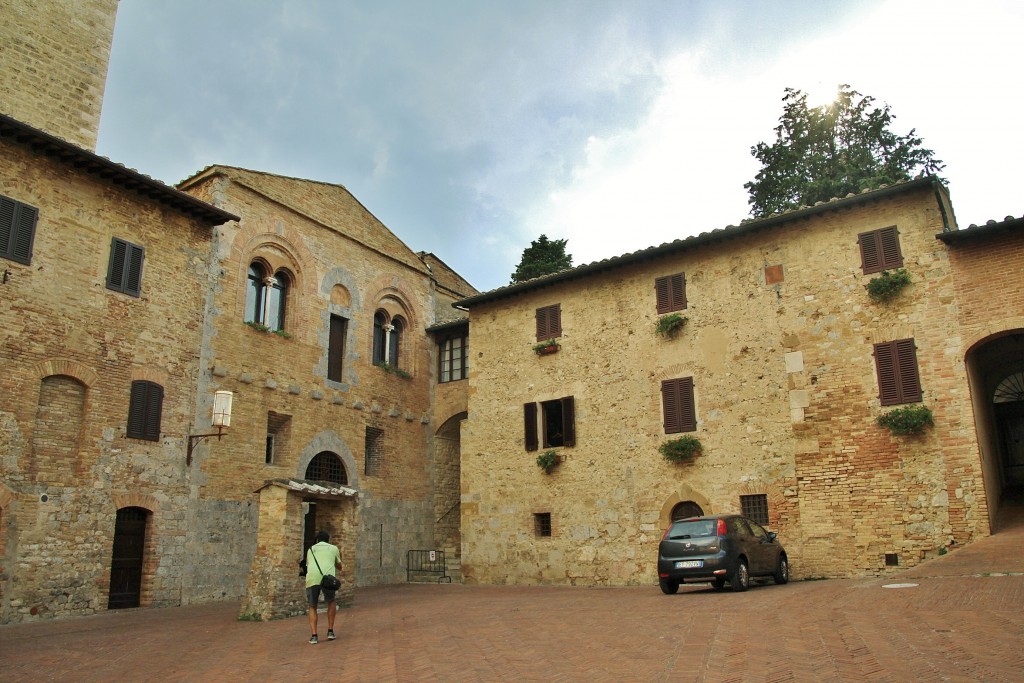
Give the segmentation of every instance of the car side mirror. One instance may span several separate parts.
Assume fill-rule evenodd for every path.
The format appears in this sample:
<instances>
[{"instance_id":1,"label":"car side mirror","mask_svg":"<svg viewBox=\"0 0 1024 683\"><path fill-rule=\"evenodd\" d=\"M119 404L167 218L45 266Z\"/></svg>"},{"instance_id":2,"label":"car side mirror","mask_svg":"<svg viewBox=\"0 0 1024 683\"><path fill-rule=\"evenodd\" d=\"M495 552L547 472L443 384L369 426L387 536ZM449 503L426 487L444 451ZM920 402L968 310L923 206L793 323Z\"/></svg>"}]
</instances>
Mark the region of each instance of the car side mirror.
<instances>
[{"instance_id":1,"label":"car side mirror","mask_svg":"<svg viewBox=\"0 0 1024 683\"><path fill-rule=\"evenodd\" d=\"M767 532L767 534L769 542L775 542L777 538L777 533L773 532Z\"/></svg>"}]
</instances>

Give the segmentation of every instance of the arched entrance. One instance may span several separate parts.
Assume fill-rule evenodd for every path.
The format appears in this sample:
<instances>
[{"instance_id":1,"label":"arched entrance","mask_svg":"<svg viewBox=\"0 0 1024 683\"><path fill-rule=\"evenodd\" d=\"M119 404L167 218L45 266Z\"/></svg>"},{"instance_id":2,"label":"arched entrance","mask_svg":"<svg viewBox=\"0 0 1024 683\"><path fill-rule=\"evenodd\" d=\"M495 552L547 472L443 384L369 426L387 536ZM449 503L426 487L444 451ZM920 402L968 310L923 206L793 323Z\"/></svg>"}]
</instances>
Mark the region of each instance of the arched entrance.
<instances>
[{"instance_id":1,"label":"arched entrance","mask_svg":"<svg viewBox=\"0 0 1024 683\"><path fill-rule=\"evenodd\" d=\"M112 555L108 601L108 609L134 608L140 606L146 527L148 511L138 507L126 507L118 510L116 516Z\"/></svg>"},{"instance_id":2,"label":"arched entrance","mask_svg":"<svg viewBox=\"0 0 1024 683\"><path fill-rule=\"evenodd\" d=\"M435 483L434 487L435 545L450 552L454 551L453 556L458 553L461 545L460 524L460 474L461 428L468 415L466 412L460 412L445 421L435 434Z\"/></svg>"},{"instance_id":3,"label":"arched entrance","mask_svg":"<svg viewBox=\"0 0 1024 683\"><path fill-rule=\"evenodd\" d=\"M990 522L1003 504L1011 501L1020 502L1024 487L1024 330L1017 329L990 336L973 346L967 353L966 360L971 389L978 440L981 450L986 494L989 500Z\"/></svg>"},{"instance_id":4,"label":"arched entrance","mask_svg":"<svg viewBox=\"0 0 1024 683\"><path fill-rule=\"evenodd\" d=\"M344 486L348 486L348 477L342 458L332 451L322 451L313 457L306 469L304 479L308 481L327 482ZM317 505L315 500L307 501L304 519L303 540L303 558L306 551L315 542L314 537L318 530L317 515Z\"/></svg>"},{"instance_id":5,"label":"arched entrance","mask_svg":"<svg viewBox=\"0 0 1024 683\"><path fill-rule=\"evenodd\" d=\"M674 522L684 519L703 516L703 510L695 501L683 501L674 506L671 513L671 521Z\"/></svg>"}]
</instances>

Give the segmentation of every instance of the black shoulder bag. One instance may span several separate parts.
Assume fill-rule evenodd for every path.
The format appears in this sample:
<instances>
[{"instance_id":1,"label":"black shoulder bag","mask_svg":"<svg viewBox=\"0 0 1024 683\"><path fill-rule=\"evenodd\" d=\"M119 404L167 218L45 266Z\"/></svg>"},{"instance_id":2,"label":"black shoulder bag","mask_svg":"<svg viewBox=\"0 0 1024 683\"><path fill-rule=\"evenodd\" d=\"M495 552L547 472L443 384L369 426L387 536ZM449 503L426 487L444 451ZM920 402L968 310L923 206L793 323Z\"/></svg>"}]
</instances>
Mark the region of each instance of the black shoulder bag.
<instances>
[{"instance_id":1,"label":"black shoulder bag","mask_svg":"<svg viewBox=\"0 0 1024 683\"><path fill-rule=\"evenodd\" d=\"M313 558L318 570L323 575L320 584L321 588L326 591L335 591L341 586L341 582L336 576L324 573L320 567L316 556L311 547L309 553Z\"/></svg>"}]
</instances>

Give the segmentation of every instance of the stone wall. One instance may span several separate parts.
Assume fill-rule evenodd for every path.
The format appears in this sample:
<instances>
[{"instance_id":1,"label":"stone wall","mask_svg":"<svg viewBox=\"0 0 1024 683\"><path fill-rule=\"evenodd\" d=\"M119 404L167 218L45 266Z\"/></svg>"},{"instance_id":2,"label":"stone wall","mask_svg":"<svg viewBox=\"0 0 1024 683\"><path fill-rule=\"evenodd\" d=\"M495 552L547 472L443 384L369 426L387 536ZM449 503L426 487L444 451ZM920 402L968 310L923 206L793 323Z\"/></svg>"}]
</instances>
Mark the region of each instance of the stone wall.
<instances>
[{"instance_id":1,"label":"stone wall","mask_svg":"<svg viewBox=\"0 0 1024 683\"><path fill-rule=\"evenodd\" d=\"M987 512L975 439L962 423L970 408L952 277L945 247L933 237L944 228L932 191L916 191L841 211L833 211L578 279L471 306L475 368L470 379L470 408L462 443L462 564L467 581L497 583L647 584L656 581L657 546L675 502L694 501L707 513L740 512L740 495L763 494L768 500L769 524L789 549L795 576L842 576L885 573L894 555L902 566L915 564L925 555L987 534ZM936 413L936 429L917 439L895 438L874 423L881 412L872 343L914 337L926 404ZM856 235L895 224L913 285L892 305L872 304L865 291ZM523 404L571 396L575 399L576 446L556 449L564 461L548 476L523 445ZM702 455L689 465L669 464L658 454L658 445L668 439L662 425L661 380L692 376ZM686 273L687 322L675 340L656 336L655 277ZM536 308L561 304L561 349L548 357L534 354ZM550 513L552 536L537 536L534 514ZM783 280L768 285L766 269Z\"/></svg>"},{"instance_id":2,"label":"stone wall","mask_svg":"<svg viewBox=\"0 0 1024 683\"><path fill-rule=\"evenodd\" d=\"M118 508L135 501L150 514L142 593L143 605L177 604L180 597L189 484L185 461L186 442L195 409L195 382L211 229L181 214L17 145L0 142L0 194L39 209L31 265L5 260L0 310L2 373L0 391L0 479L9 492L0 520L6 533L0 594L0 620L89 613L106 607L115 519ZM130 391L133 380L156 381L164 390L159 441L147 441L125 437ZM145 247L141 297L134 297L105 287L113 236Z\"/></svg>"},{"instance_id":3,"label":"stone wall","mask_svg":"<svg viewBox=\"0 0 1024 683\"><path fill-rule=\"evenodd\" d=\"M5 18L0 24L0 72L5 76L0 81L0 112L90 150L95 150L118 0L75 0L71 2L54 2L47 0L0 0L0 14Z\"/></svg>"}]
</instances>

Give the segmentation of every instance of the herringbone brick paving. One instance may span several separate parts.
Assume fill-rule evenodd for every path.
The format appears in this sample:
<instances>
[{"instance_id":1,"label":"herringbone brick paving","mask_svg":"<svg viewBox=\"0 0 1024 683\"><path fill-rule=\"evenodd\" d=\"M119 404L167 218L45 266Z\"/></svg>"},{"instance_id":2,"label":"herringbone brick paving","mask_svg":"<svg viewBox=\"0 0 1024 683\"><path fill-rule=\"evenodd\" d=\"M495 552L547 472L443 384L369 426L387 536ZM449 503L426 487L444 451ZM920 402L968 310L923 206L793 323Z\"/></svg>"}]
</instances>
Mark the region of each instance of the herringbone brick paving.
<instances>
[{"instance_id":1,"label":"herringbone brick paving","mask_svg":"<svg viewBox=\"0 0 1024 683\"><path fill-rule=\"evenodd\" d=\"M309 646L305 617L263 623L237 622L238 604L224 603L178 608L120 611L89 617L0 627L0 681L273 681L330 680L343 682L398 681L544 681L800 682L805 681L1024 681L1024 524L1015 524L975 544L886 579L799 581L784 586L760 585L743 594L714 591L703 585L683 586L676 596L663 596L656 586L619 588L411 585L357 589L354 607L339 611L336 641ZM916 587L884 588L895 582L917 583Z\"/></svg>"}]
</instances>

